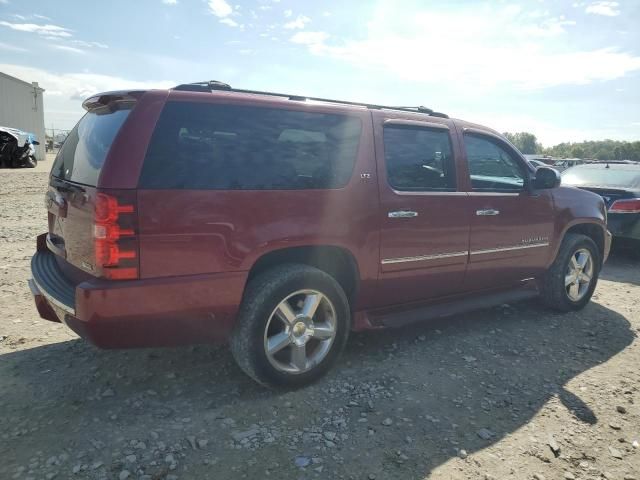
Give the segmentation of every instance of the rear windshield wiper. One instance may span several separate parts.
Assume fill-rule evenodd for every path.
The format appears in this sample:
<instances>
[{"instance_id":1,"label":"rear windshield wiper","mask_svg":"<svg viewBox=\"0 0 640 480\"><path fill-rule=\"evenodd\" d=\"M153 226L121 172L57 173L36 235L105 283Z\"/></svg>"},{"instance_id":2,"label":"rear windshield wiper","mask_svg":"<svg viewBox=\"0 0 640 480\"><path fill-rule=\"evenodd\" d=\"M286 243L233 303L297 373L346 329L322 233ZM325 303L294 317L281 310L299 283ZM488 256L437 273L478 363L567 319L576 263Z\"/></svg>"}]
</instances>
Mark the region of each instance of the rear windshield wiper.
<instances>
[{"instance_id":1,"label":"rear windshield wiper","mask_svg":"<svg viewBox=\"0 0 640 480\"><path fill-rule=\"evenodd\" d=\"M79 185L71 184L63 180L59 179L55 177L51 177L51 181L50 183L52 187L56 188L56 190L63 192L75 193L76 192L86 192L85 188Z\"/></svg>"}]
</instances>

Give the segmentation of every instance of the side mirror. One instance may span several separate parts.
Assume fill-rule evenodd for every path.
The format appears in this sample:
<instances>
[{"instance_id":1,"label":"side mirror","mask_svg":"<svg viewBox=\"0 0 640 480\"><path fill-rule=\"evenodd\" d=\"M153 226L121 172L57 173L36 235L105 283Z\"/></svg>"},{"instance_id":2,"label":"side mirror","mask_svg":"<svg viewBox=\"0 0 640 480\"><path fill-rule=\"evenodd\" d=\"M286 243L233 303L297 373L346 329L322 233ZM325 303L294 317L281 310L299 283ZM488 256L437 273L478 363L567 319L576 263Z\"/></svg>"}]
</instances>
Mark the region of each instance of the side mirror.
<instances>
[{"instance_id":1,"label":"side mirror","mask_svg":"<svg viewBox=\"0 0 640 480\"><path fill-rule=\"evenodd\" d=\"M36 145L40 145L40 142L39 142L35 140L31 141L31 144Z\"/></svg>"},{"instance_id":2,"label":"side mirror","mask_svg":"<svg viewBox=\"0 0 640 480\"><path fill-rule=\"evenodd\" d=\"M559 172L553 168L547 167L538 167L535 172L535 175L532 179L532 185L534 189L552 189L560 186L561 182L561 177Z\"/></svg>"}]
</instances>

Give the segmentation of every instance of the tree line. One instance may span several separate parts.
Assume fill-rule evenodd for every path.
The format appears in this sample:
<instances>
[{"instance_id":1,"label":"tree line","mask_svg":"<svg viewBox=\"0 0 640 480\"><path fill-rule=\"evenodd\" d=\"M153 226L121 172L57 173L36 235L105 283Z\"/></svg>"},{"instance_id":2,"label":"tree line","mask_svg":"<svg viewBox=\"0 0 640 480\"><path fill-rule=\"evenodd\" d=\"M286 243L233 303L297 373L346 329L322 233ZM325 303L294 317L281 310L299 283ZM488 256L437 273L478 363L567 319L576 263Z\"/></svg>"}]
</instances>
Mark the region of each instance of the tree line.
<instances>
[{"instance_id":1,"label":"tree line","mask_svg":"<svg viewBox=\"0 0 640 480\"><path fill-rule=\"evenodd\" d=\"M564 158L585 158L601 160L629 160L640 161L640 141L631 142L611 140L573 142L565 142L545 149L538 141L534 134L527 132L519 132L515 133L505 132L504 134L510 142L514 144L523 154L541 154Z\"/></svg>"}]
</instances>

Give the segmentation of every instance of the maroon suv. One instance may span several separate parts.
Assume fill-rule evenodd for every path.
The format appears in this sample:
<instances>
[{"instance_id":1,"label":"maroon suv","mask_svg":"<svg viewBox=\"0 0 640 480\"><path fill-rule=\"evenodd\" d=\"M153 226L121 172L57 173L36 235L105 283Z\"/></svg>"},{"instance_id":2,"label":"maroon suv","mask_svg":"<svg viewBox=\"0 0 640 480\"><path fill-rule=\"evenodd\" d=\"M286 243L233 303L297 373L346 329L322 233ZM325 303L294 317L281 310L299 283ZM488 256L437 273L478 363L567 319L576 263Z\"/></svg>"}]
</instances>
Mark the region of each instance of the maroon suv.
<instances>
[{"instance_id":1,"label":"maroon suv","mask_svg":"<svg viewBox=\"0 0 640 480\"><path fill-rule=\"evenodd\" d=\"M81 336L104 348L163 346L228 340L241 369L260 383L271 386L296 386L308 383L326 372L344 347L349 331L393 326L539 295L546 304L561 311L581 309L590 300L610 244L603 199L589 192L561 186L557 171L544 167L534 170L504 137L490 129L422 108L398 108L235 89L218 82L181 85L171 90L109 92L92 97L82 104L87 112L67 138L54 163L46 198L49 232L38 236L30 284L41 317L64 323Z\"/></svg>"}]
</instances>

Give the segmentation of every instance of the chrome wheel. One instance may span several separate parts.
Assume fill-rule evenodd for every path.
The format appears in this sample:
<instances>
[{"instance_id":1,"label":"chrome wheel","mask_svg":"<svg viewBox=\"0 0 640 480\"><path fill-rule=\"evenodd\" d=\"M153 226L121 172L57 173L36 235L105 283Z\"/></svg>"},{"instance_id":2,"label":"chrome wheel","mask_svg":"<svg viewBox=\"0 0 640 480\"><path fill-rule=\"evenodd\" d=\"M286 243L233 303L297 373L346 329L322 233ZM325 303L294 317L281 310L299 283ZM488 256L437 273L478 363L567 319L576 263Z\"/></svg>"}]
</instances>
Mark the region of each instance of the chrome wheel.
<instances>
[{"instance_id":1,"label":"chrome wheel","mask_svg":"<svg viewBox=\"0 0 640 480\"><path fill-rule=\"evenodd\" d=\"M565 286L567 295L571 301L577 302L582 299L588 291L593 278L594 268L594 264L592 256L589 250L583 248L576 251L571 258L565 276Z\"/></svg>"},{"instance_id":2,"label":"chrome wheel","mask_svg":"<svg viewBox=\"0 0 640 480\"><path fill-rule=\"evenodd\" d=\"M271 314L264 333L264 349L269 362L279 371L295 374L307 372L320 363L327 355L335 338L337 325L335 309L329 298L317 290L301 290L290 295L280 302Z\"/></svg>"}]
</instances>

